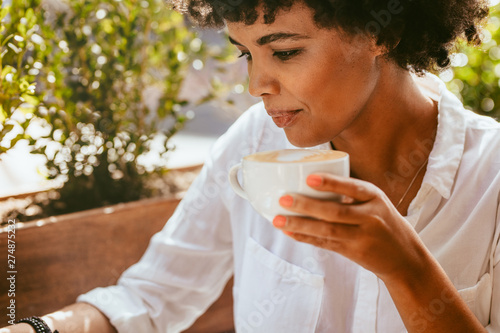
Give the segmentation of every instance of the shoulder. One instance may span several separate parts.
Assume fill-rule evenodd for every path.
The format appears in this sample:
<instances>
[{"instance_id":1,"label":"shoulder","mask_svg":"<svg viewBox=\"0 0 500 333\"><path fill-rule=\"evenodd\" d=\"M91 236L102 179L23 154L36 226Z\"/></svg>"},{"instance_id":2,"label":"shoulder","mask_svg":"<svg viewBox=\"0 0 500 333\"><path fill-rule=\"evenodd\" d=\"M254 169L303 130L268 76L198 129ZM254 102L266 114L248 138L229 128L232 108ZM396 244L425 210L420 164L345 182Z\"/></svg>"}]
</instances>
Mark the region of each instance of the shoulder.
<instances>
[{"instance_id":1,"label":"shoulder","mask_svg":"<svg viewBox=\"0 0 500 333\"><path fill-rule=\"evenodd\" d=\"M491 193L499 190L500 160L500 124L492 118L479 115L464 108L460 100L447 89L443 82L432 76L427 76L425 82L431 87L430 92L438 92L436 98L439 103L438 126L435 139L428 166L429 173L428 178L443 197L448 198L452 192L461 191L486 192Z\"/></svg>"},{"instance_id":2,"label":"shoulder","mask_svg":"<svg viewBox=\"0 0 500 333\"><path fill-rule=\"evenodd\" d=\"M465 137L464 152L469 152L472 150L476 152L477 156L483 159L492 159L500 163L500 123L490 117L478 115L471 111L464 109L456 111L460 112L465 120Z\"/></svg>"},{"instance_id":3,"label":"shoulder","mask_svg":"<svg viewBox=\"0 0 500 333\"><path fill-rule=\"evenodd\" d=\"M488 194L489 200L498 201L498 194L500 191L500 124L495 120L489 117L479 115L468 109L455 110L464 121L464 125L463 152L460 160L459 169L459 178L473 187L477 191L482 191Z\"/></svg>"},{"instance_id":4,"label":"shoulder","mask_svg":"<svg viewBox=\"0 0 500 333\"><path fill-rule=\"evenodd\" d=\"M500 162L500 129L500 125L495 119L486 116L480 115L470 110L465 109L462 103L454 94L447 90L445 84L435 77L429 76L431 83L438 85L439 93L439 101L441 105L439 115L439 122L441 129L441 140L446 142L458 151L463 152L462 163L473 164L477 165L486 160L492 161L495 160Z\"/></svg>"},{"instance_id":5,"label":"shoulder","mask_svg":"<svg viewBox=\"0 0 500 333\"><path fill-rule=\"evenodd\" d=\"M480 115L470 110L464 109L466 108L462 108L458 110L462 115L465 120L467 129L476 130L487 132L494 132L500 130L500 123L496 120L490 117L486 116Z\"/></svg>"}]
</instances>

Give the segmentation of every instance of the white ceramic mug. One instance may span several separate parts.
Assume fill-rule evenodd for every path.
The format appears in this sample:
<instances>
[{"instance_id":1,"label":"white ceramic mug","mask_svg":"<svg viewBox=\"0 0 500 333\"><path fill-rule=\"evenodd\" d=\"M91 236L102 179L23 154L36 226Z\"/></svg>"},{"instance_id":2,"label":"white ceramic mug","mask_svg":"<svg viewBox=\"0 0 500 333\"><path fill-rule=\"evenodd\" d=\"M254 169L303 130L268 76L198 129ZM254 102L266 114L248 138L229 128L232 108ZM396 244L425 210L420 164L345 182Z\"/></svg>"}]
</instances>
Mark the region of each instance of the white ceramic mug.
<instances>
[{"instance_id":1,"label":"white ceramic mug","mask_svg":"<svg viewBox=\"0 0 500 333\"><path fill-rule=\"evenodd\" d=\"M257 211L268 220L272 221L276 215L299 215L280 207L279 198L287 193L297 193L318 198L340 200L341 196L335 193L318 191L306 185L306 179L310 174L319 173L329 173L346 177L349 177L349 157L348 153L332 150L296 149L286 149L282 150L260 152L244 157L240 163L232 167L229 173L229 180L232 187L237 194L243 198L248 200ZM242 170L243 186L239 183L237 175L240 169Z\"/></svg>"}]
</instances>

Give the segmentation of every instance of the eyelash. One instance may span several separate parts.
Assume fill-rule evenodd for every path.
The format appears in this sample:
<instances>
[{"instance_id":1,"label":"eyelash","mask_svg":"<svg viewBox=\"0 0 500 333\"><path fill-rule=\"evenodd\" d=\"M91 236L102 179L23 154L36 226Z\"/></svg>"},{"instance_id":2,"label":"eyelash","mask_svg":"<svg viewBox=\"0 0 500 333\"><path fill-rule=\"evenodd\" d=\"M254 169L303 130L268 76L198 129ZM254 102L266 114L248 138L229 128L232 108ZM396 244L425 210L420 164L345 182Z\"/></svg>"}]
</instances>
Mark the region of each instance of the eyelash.
<instances>
[{"instance_id":1,"label":"eyelash","mask_svg":"<svg viewBox=\"0 0 500 333\"><path fill-rule=\"evenodd\" d=\"M249 52L241 52L241 53L238 57L238 58L242 58L245 57L247 61L251 60L251 56Z\"/></svg>"},{"instance_id":2,"label":"eyelash","mask_svg":"<svg viewBox=\"0 0 500 333\"><path fill-rule=\"evenodd\" d=\"M286 61L290 59L299 54L302 50L298 49L298 50L277 51L273 52L273 56L276 56L279 60L284 61ZM243 52L237 57L240 58L245 57L247 61L253 60L252 59L251 54L248 52Z\"/></svg>"}]
</instances>

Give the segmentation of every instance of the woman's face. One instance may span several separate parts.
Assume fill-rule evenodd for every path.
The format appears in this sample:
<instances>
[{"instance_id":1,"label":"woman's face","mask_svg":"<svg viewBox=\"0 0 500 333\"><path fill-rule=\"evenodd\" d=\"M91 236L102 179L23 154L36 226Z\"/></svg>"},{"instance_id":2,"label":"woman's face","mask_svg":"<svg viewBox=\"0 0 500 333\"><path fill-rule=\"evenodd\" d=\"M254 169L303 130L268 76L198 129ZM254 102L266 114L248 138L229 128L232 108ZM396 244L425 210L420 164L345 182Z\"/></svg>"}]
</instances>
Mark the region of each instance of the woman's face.
<instances>
[{"instance_id":1,"label":"woman's face","mask_svg":"<svg viewBox=\"0 0 500 333\"><path fill-rule=\"evenodd\" d=\"M368 38L354 37L340 34L337 29L320 29L314 23L311 9L301 4L296 4L288 11L279 12L274 23L267 25L260 20L249 26L242 23L227 23L230 41L236 45L248 62L248 71L250 79L249 92L254 96L262 98L268 113L279 127L283 128L290 142L299 147L308 147L331 141L338 135L349 130L356 131L357 120L365 113L379 76L379 53Z\"/></svg>"}]
</instances>

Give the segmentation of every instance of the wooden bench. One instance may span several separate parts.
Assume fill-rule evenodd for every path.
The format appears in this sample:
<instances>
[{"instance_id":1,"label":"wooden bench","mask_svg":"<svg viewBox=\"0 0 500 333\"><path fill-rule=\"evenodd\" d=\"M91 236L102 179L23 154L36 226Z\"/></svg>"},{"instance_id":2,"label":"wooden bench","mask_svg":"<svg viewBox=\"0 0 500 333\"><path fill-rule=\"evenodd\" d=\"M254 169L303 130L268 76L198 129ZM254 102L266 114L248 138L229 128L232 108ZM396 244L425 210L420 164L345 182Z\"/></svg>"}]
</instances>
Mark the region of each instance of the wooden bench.
<instances>
[{"instance_id":1,"label":"wooden bench","mask_svg":"<svg viewBox=\"0 0 500 333\"><path fill-rule=\"evenodd\" d=\"M0 279L0 307L5 311L11 299L15 299L17 319L28 316L50 313L74 302L78 295L96 287L114 284L122 272L141 257L152 235L161 229L178 204L178 200L150 199L137 202L96 209L33 222L16 224L15 241L15 269L7 268L7 228L0 229L0 253L2 253L2 272L15 271L15 297L8 297L9 281L5 278ZM212 305L209 309L186 333L211 333L230 332L234 330L231 293L232 281L230 281L218 301ZM9 318L3 314L0 320L0 327L6 326Z\"/></svg>"}]
</instances>

